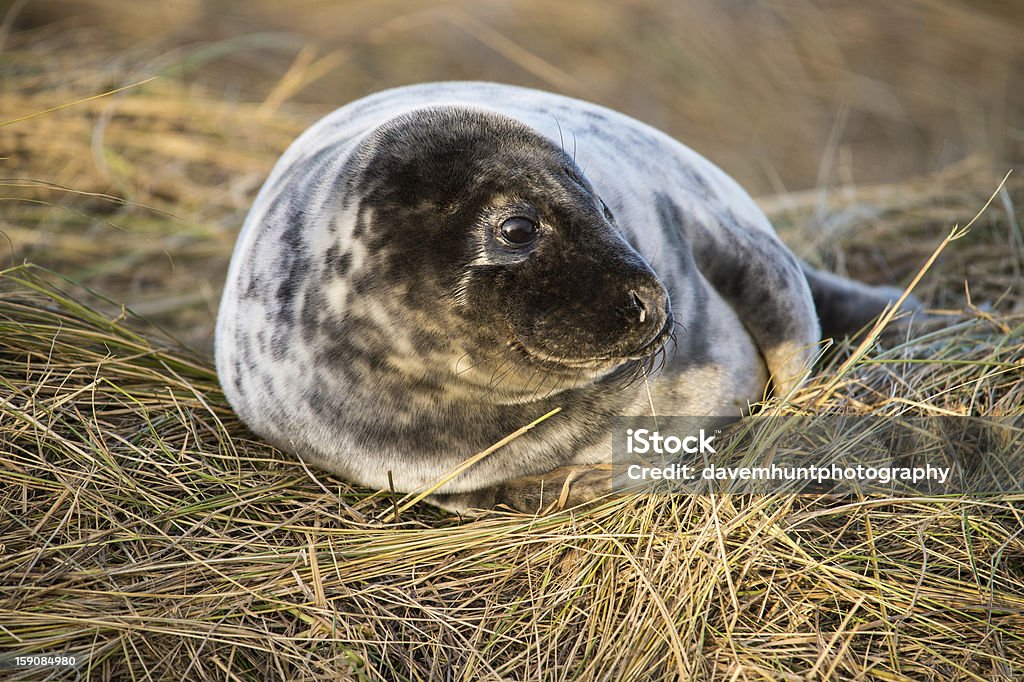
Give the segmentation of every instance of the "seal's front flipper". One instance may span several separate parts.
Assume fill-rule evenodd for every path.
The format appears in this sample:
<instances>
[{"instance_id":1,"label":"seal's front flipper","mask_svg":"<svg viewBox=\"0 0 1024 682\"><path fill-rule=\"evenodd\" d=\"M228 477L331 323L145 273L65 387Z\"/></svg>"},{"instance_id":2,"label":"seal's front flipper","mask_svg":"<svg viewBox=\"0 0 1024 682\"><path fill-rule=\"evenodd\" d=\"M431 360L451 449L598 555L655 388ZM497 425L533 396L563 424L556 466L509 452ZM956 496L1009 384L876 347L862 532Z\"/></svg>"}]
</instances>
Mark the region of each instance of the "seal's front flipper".
<instances>
[{"instance_id":1,"label":"seal's front flipper","mask_svg":"<svg viewBox=\"0 0 1024 682\"><path fill-rule=\"evenodd\" d=\"M496 486L464 493L434 494L427 498L428 502L447 510L461 513L470 510L491 509L503 507L526 513L545 513L574 507L591 502L612 492L612 465L582 465L560 468L544 474L513 479Z\"/></svg>"},{"instance_id":2,"label":"seal's front flipper","mask_svg":"<svg viewBox=\"0 0 1024 682\"><path fill-rule=\"evenodd\" d=\"M884 311L887 306L894 303L902 294L902 290L894 287L868 285L816 269L806 264L802 264L804 274L810 287L822 332L822 337L839 340L846 336L851 336L864 329ZM909 296L902 306L903 310L914 311L923 308L917 297Z\"/></svg>"},{"instance_id":3,"label":"seal's front flipper","mask_svg":"<svg viewBox=\"0 0 1024 682\"><path fill-rule=\"evenodd\" d=\"M785 396L805 381L817 351L820 334L811 293L801 267L801 262L771 231L745 222L727 210L718 211L706 206L691 203L684 212L669 202L667 219L680 226L691 245L696 266L708 282L735 312L760 351L771 377L776 395Z\"/></svg>"}]
</instances>

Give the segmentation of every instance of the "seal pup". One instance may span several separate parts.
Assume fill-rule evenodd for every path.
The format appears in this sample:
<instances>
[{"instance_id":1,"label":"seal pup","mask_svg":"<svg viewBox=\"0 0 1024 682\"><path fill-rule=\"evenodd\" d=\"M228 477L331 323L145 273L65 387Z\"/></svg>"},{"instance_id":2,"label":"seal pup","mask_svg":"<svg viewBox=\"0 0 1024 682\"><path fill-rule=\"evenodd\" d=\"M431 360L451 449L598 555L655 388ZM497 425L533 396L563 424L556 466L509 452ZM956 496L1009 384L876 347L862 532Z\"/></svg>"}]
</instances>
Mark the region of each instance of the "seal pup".
<instances>
[{"instance_id":1,"label":"seal pup","mask_svg":"<svg viewBox=\"0 0 1024 682\"><path fill-rule=\"evenodd\" d=\"M228 402L253 431L282 450L358 484L403 492L424 490L469 457L557 407L560 413L488 456L437 490L433 502L455 511L503 504L532 512L554 494L572 505L609 489L605 466L611 460L610 416L659 414L740 418L769 384L783 395L804 381L822 335L840 335L861 328L899 294L816 271L797 259L777 238L767 218L738 184L702 156L648 125L600 106L540 91L490 83L450 82L397 88L367 97L329 114L297 139L272 170L245 222L232 257L217 321L215 362Z\"/></svg>"}]
</instances>

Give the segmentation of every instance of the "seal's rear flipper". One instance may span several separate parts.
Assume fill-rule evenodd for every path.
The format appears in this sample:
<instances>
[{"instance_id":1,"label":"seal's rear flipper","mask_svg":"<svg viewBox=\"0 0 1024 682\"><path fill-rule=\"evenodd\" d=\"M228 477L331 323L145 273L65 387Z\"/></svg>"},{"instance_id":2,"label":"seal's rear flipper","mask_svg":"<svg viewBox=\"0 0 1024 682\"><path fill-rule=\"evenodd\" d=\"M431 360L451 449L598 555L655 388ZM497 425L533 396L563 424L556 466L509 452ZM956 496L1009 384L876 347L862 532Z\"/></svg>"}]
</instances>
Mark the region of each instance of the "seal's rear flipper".
<instances>
[{"instance_id":1,"label":"seal's rear flipper","mask_svg":"<svg viewBox=\"0 0 1024 682\"><path fill-rule=\"evenodd\" d=\"M862 330L877 318L890 303L894 303L902 294L902 290L894 287L869 285L816 269L806 264L802 264L803 271L809 284L821 327L822 338L831 338L839 340L846 336L851 336ZM905 311L913 311L923 309L920 300L910 295L900 308Z\"/></svg>"}]
</instances>

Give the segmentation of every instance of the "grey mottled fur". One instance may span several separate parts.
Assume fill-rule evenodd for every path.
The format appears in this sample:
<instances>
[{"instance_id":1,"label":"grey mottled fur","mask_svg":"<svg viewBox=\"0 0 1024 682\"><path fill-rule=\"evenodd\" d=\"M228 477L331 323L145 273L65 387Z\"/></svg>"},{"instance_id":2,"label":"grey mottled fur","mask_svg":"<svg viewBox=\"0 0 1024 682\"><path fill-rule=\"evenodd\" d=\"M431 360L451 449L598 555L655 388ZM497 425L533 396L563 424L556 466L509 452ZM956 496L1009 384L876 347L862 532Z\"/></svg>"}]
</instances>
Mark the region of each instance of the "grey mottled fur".
<instances>
[{"instance_id":1,"label":"grey mottled fur","mask_svg":"<svg viewBox=\"0 0 1024 682\"><path fill-rule=\"evenodd\" d=\"M776 391L788 391L803 381L820 339L819 311L832 333L854 330L877 313L892 294L808 269L778 240L765 216L735 182L703 157L651 127L596 105L538 91L486 83L437 83L390 90L349 104L326 117L299 138L277 164L250 211L233 256L217 324L216 357L221 382L234 409L256 433L290 453L360 484L387 489L390 475L398 491L422 490L468 457L557 406L563 412L443 486L439 503L455 508L540 499L533 489L548 471L610 460L609 415L658 414L740 416L763 395L770 376ZM676 332L666 347L665 362L643 382L619 382L629 339L653 337L654 331L624 329L620 346L601 351L598 331L573 333L574 324L600 329L629 307L626 290L640 292L659 325L670 309ZM530 252L508 248L494 239L492 224L517 211L535 215L546 242ZM560 291L582 276L592 297ZM603 319L590 319L606 297L616 298ZM603 279L593 269L606 261L615 265ZM432 144L447 155L432 169ZM532 267L530 279L501 278ZM481 146L459 146L460 139L485 141ZM403 166L403 157L425 157Z\"/></svg>"}]
</instances>

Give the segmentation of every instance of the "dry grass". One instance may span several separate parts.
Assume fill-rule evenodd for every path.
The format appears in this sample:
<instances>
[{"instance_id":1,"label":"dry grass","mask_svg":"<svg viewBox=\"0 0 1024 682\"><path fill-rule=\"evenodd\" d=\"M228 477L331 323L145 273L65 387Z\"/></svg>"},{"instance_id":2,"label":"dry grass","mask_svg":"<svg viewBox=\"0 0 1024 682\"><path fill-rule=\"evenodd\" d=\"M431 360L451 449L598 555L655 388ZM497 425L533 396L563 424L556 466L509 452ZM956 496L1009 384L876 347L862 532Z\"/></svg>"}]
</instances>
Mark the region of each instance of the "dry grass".
<instances>
[{"instance_id":1,"label":"dry grass","mask_svg":"<svg viewBox=\"0 0 1024 682\"><path fill-rule=\"evenodd\" d=\"M503 513L467 522L420 504L394 518L395 500L310 470L251 438L227 407L206 354L190 351L154 325L201 348L207 343L220 282L240 217L277 154L313 118L310 111L227 101L165 77L121 93L1 127L6 180L0 181L0 230L11 240L11 264L0 279L0 653L77 653L85 679L591 680L748 679L992 680L1024 677L1024 495L837 503L793 496L643 496L609 500L592 509L537 518ZM1024 181L1013 176L968 235L948 246L918 289L930 306L962 312L950 325L909 339L890 334L840 375L847 348L829 361L791 409L868 414L904 409L923 414L1024 415L1024 245L1015 206L1024 203ZM908 281L954 224L968 222L1003 175L977 160L903 184L788 195L764 203L783 234L805 257L873 281ZM96 36L40 28L35 35L9 35L0 110L8 121L145 78L115 65L118 55L78 49ZM14 679L38 679L47 673L39 669L13 673ZM50 268L16 265L26 257Z\"/></svg>"},{"instance_id":2,"label":"dry grass","mask_svg":"<svg viewBox=\"0 0 1024 682\"><path fill-rule=\"evenodd\" d=\"M147 341L126 324L82 307L29 268L6 271L0 309L0 435L4 554L0 566L0 645L5 651L77 653L89 678L110 679L334 678L349 679L731 679L995 679L1024 673L1024 495L985 499L877 500L837 506L797 497L636 497L609 501L590 511L537 518L503 514L463 523L421 505L393 521L393 501L307 469L251 439L226 407L209 365L175 346ZM921 408L962 409L980 394L979 412L1004 407L1021 414L1021 367L1007 372L1006 361L1023 357L1020 317L998 315L995 322L1015 326L1005 335L981 318L877 354L854 368L847 384L828 399L831 407L878 404L880 395L919 402ZM941 348L947 365L903 362L924 347Z\"/></svg>"}]
</instances>

